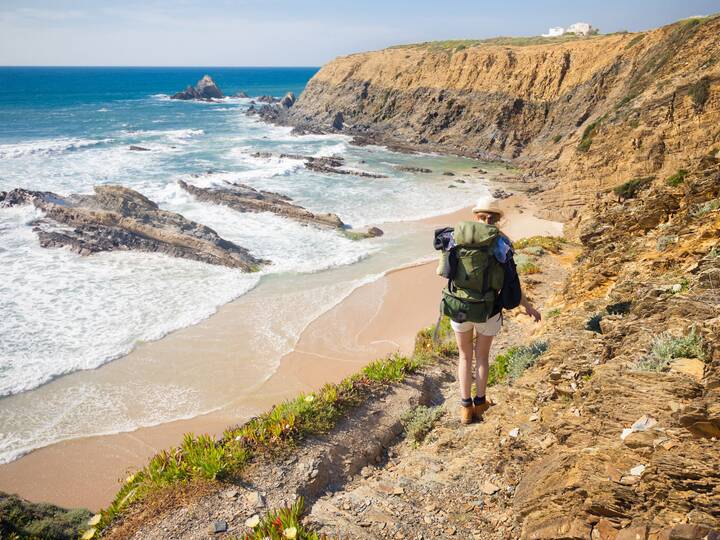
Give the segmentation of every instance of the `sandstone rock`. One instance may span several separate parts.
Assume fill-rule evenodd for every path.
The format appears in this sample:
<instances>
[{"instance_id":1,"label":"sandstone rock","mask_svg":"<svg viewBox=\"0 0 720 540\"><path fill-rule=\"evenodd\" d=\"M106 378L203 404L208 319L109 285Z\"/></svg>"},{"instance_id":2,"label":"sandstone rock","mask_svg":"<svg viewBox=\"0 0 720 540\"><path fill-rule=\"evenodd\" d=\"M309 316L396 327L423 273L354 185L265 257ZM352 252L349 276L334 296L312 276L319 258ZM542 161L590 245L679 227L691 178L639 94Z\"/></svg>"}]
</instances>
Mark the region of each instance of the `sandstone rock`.
<instances>
[{"instance_id":1,"label":"sandstone rock","mask_svg":"<svg viewBox=\"0 0 720 540\"><path fill-rule=\"evenodd\" d=\"M676 372L685 374L699 381L702 380L705 368L705 364L702 360L695 358L680 358L670 362L670 370Z\"/></svg>"},{"instance_id":2,"label":"sandstone rock","mask_svg":"<svg viewBox=\"0 0 720 540\"><path fill-rule=\"evenodd\" d=\"M185 100L199 100L208 101L214 99L220 99L224 97L222 92L209 75L204 75L194 87L188 86L184 91L174 94L170 99Z\"/></svg>"},{"instance_id":3,"label":"sandstone rock","mask_svg":"<svg viewBox=\"0 0 720 540\"><path fill-rule=\"evenodd\" d=\"M647 540L647 536L648 532L647 526L642 525L640 526L630 527L622 530L616 535L616 540Z\"/></svg>"},{"instance_id":4,"label":"sandstone rock","mask_svg":"<svg viewBox=\"0 0 720 540\"><path fill-rule=\"evenodd\" d=\"M45 216L33 223L42 247L66 247L82 255L104 251L131 250L158 253L251 271L255 270L266 261L255 258L245 249L219 236L214 230L185 218L178 214L161 210L156 204L136 191L121 186L107 185L94 186L95 195L77 195L62 197L50 192L41 192L18 189L9 192L0 206L5 207L23 204L32 204L43 211Z\"/></svg>"}]
</instances>

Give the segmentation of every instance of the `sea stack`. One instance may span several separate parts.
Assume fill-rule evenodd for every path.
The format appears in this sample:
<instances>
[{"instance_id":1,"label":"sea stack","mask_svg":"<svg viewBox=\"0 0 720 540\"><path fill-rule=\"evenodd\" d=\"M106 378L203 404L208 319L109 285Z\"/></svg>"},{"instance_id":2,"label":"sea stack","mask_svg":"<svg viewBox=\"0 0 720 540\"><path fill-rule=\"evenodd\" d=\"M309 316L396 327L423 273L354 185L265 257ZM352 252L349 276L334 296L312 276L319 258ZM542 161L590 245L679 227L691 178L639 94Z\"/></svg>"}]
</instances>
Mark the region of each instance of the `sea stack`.
<instances>
[{"instance_id":1,"label":"sea stack","mask_svg":"<svg viewBox=\"0 0 720 540\"><path fill-rule=\"evenodd\" d=\"M225 96L210 76L206 74L198 82L195 87L189 86L183 91L176 93L170 99L187 100L196 100L209 101L213 99L220 99Z\"/></svg>"}]
</instances>

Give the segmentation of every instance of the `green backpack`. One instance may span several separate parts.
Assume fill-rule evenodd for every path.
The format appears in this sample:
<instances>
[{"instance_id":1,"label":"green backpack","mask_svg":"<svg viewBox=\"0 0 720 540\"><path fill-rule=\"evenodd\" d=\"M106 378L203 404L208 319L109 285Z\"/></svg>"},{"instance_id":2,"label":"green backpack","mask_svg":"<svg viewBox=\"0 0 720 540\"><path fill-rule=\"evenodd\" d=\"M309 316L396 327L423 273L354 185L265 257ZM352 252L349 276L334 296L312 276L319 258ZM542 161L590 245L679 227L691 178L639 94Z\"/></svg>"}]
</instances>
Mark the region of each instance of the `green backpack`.
<instances>
[{"instance_id":1,"label":"green backpack","mask_svg":"<svg viewBox=\"0 0 720 540\"><path fill-rule=\"evenodd\" d=\"M493 313L499 293L503 286L504 272L502 265L497 260L492 251L493 246L499 235L497 227L479 222L464 221L457 224L454 228L453 235L455 242L456 267L444 290L440 308L442 314L457 322L485 322Z\"/></svg>"}]
</instances>

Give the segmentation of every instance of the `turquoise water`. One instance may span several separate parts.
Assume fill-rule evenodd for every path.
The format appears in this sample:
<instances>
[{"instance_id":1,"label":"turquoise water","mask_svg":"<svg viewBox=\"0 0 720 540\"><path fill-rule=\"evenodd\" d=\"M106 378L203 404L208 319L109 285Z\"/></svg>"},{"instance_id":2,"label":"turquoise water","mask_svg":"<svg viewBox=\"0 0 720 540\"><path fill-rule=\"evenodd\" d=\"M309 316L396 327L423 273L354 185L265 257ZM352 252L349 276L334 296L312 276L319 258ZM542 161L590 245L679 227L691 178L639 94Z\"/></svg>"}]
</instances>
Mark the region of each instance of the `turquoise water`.
<instances>
[{"instance_id":1,"label":"turquoise water","mask_svg":"<svg viewBox=\"0 0 720 540\"><path fill-rule=\"evenodd\" d=\"M220 235L250 249L256 255L273 262L262 273L249 275L236 270L153 254L114 252L82 257L63 249L40 249L31 222L41 214L32 207L0 209L0 379L0 463L14 458L26 450L80 434L59 428L71 401L74 415L68 425L76 426L81 415L96 432L108 433L204 412L196 396L160 414L155 402L147 407L155 416L110 420L102 411L102 400L84 398L93 394L82 380L61 395L45 387L57 377L94 369L129 352L139 343L160 338L173 330L200 322L226 303L262 284L282 283L291 291L302 275L321 273L355 265L358 270L342 287L335 283L307 298L309 309L298 309L297 320L257 337L262 343L278 342L272 354L261 355L265 373L296 339L310 316L316 316L370 276L427 254L431 249L403 244L402 232L356 243L331 231L322 231L268 214L240 214L228 208L198 202L177 186L179 178L205 187L232 181L286 194L313 211L337 213L345 222L358 227L419 219L467 206L486 189L483 179L476 176L456 184L441 173L448 168L470 171L473 161L432 155L402 155L377 147L353 147L343 135L292 136L289 128L270 126L244 114L251 100L231 97L211 103L173 101L168 96L209 73L228 96L242 90L251 95L299 93L317 68L0 68L0 191L21 187L67 194L91 192L95 184L121 184L140 191L163 207L214 228ZM312 173L299 160L252 157L258 151L344 156L348 166L389 176L383 179ZM432 168L432 175L398 172L401 163ZM159 386L147 386L146 395L164 395ZM149 152L129 151L130 144L150 148ZM191 396L191 386L177 393ZM41 389L43 398L32 398Z\"/></svg>"}]
</instances>

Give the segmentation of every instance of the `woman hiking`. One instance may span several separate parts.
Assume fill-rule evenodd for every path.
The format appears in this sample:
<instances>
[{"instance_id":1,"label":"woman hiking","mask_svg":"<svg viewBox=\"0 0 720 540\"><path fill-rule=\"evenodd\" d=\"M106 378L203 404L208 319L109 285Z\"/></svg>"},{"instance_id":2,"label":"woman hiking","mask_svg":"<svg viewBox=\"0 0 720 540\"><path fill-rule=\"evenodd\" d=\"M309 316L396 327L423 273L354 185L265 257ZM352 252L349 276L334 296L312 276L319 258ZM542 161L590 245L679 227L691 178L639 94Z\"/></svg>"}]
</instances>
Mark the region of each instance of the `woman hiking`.
<instances>
[{"instance_id":1,"label":"woman hiking","mask_svg":"<svg viewBox=\"0 0 720 540\"><path fill-rule=\"evenodd\" d=\"M443 250L444 272L440 274L448 278L448 286L443 292L442 313L449 316L459 350L458 376L461 402L460 417L462 424L470 424L475 419L479 419L493 403L485 396L489 367L489 354L493 339L502 327L502 310L522 306L527 314L537 322L541 320L541 315L530 303L522 293L514 262L511 242L496 226L504 214L494 198L482 197L472 209L474 221L459 222L453 229L443 229L436 231L435 247ZM475 396L471 397L471 386L474 379L476 389ZM473 371L473 355L475 360Z\"/></svg>"}]
</instances>

